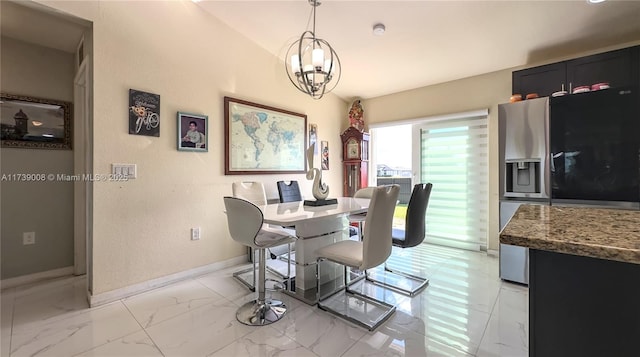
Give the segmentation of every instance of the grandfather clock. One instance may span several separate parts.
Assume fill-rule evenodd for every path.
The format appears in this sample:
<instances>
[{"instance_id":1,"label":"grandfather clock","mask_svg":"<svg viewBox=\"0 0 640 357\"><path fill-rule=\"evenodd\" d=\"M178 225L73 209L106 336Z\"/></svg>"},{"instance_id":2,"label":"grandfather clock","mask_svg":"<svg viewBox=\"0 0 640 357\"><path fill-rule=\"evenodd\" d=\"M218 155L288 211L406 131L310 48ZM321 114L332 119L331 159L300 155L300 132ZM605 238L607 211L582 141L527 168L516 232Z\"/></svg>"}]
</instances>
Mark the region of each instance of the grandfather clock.
<instances>
[{"instance_id":1,"label":"grandfather clock","mask_svg":"<svg viewBox=\"0 0 640 357\"><path fill-rule=\"evenodd\" d=\"M352 197L358 189L363 188L368 186L369 141L371 136L368 133L360 131L354 127L350 127L341 134L343 146L343 193L345 197Z\"/></svg>"}]
</instances>

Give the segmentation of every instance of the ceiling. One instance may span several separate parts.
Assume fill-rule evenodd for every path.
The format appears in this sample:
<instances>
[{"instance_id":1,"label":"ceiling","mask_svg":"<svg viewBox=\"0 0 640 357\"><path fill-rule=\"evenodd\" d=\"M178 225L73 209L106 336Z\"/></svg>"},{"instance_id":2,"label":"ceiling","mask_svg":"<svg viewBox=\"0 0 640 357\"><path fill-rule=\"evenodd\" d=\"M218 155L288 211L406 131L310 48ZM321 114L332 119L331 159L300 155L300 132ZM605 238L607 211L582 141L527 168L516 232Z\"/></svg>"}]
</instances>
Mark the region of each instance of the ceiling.
<instances>
[{"instance_id":1,"label":"ceiling","mask_svg":"<svg viewBox=\"0 0 640 357\"><path fill-rule=\"evenodd\" d=\"M640 40L640 1L609 1L593 5L584 0L562 1L359 1L324 0L316 11L316 36L329 42L336 51L342 63L342 78L333 92L345 99L374 97L518 66L534 64L624 43ZM235 1L201 0L198 5L267 50L283 59L289 46L307 27L312 9L307 0L273 1ZM381 22L387 27L384 36L373 36L372 26Z\"/></svg>"},{"instance_id":2,"label":"ceiling","mask_svg":"<svg viewBox=\"0 0 640 357\"><path fill-rule=\"evenodd\" d=\"M0 0L0 33L5 36L45 47L52 48L71 53L75 52L84 32L89 25L89 23L76 18L52 11L50 9L32 2L23 1L20 5L6 0ZM36 27L32 24L38 24Z\"/></svg>"},{"instance_id":3,"label":"ceiling","mask_svg":"<svg viewBox=\"0 0 640 357\"><path fill-rule=\"evenodd\" d=\"M528 1L359 1L324 0L317 10L316 34L331 44L339 55L342 65L342 78L333 92L348 101L354 98L370 98L508 68L544 62L621 44L640 41L640 0L629 1L613 0L598 4L590 4L585 0L553 1L532 0ZM234 1L202 0L196 4L278 57L283 59L289 45L298 38L310 23L311 7L307 0L269 1ZM0 22L2 35L73 53L88 23L53 12L42 12L43 6L30 2L13 3L1 0ZM383 36L373 36L372 28L375 23L384 23L387 30ZM27 26L36 23L41 26Z\"/></svg>"}]
</instances>

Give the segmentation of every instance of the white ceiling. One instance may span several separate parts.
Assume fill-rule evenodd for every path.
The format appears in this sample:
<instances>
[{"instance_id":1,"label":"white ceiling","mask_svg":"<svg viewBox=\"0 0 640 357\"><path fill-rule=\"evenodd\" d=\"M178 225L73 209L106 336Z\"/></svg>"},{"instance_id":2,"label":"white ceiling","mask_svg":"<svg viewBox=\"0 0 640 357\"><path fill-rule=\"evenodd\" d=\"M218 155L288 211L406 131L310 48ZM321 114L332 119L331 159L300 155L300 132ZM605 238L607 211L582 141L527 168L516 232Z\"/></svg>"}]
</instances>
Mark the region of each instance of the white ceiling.
<instances>
[{"instance_id":1,"label":"white ceiling","mask_svg":"<svg viewBox=\"0 0 640 357\"><path fill-rule=\"evenodd\" d=\"M609 1L598 4L590 4L585 0L559 1L352 1L325 0L317 9L316 36L329 42L339 55L342 65L342 77L334 93L348 100L355 97L369 98L513 67L545 61L615 45L640 40L640 1ZM312 8L306 0L274 1L233 1L201 0L198 5L278 57L284 58L288 46L300 36L307 26ZM371 29L375 23L384 23L387 31L383 36L374 36Z\"/></svg>"},{"instance_id":2,"label":"white ceiling","mask_svg":"<svg viewBox=\"0 0 640 357\"><path fill-rule=\"evenodd\" d=\"M585 0L553 1L530 0L526 1L359 1L324 0L317 10L316 35L328 41L338 53L342 64L342 77L334 92L348 101L355 97L369 98L513 67L538 63L620 44L640 41L640 0L626 1L612 0L599 4L590 4ZM284 58L287 48L307 27L312 9L307 0L267 1L232 1L204 0L196 4L280 58ZM73 53L88 23L80 23L78 19L41 11L44 7L31 2L20 2L32 6L26 7L1 0L1 35ZM382 36L373 36L372 25L384 22L388 31Z\"/></svg>"}]
</instances>

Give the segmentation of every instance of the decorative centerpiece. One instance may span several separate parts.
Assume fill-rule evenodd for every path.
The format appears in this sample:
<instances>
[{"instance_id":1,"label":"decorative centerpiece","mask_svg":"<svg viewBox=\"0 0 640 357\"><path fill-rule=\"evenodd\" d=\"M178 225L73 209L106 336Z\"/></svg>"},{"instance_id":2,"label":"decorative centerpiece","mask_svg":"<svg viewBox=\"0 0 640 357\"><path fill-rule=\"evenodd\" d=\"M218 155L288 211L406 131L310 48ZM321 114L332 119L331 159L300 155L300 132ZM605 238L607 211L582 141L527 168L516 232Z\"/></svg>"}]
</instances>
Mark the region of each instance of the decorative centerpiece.
<instances>
[{"instance_id":1,"label":"decorative centerpiece","mask_svg":"<svg viewBox=\"0 0 640 357\"><path fill-rule=\"evenodd\" d=\"M313 161L314 161L315 143L313 143L306 151L307 160L309 167L306 176L308 180L313 180L312 193L316 200L305 200L303 205L312 206L322 206L326 205L337 204L337 199L327 199L329 192L329 188L327 184L322 182L322 172L319 168L314 168Z\"/></svg>"}]
</instances>

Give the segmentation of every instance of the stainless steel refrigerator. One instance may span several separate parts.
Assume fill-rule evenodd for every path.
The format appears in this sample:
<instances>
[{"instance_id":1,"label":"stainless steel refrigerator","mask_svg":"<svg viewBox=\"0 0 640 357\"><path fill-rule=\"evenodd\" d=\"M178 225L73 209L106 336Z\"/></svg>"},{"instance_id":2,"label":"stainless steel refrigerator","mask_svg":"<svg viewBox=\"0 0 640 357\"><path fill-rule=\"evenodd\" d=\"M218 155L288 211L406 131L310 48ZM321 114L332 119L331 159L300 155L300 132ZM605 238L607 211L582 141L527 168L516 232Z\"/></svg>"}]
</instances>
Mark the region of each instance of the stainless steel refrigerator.
<instances>
[{"instance_id":1,"label":"stainless steel refrigerator","mask_svg":"<svg viewBox=\"0 0 640 357\"><path fill-rule=\"evenodd\" d=\"M499 105L499 145L500 211L500 231L504 228L519 206L524 203L549 205L550 201L549 122L549 98L544 97L513 103ZM500 275L501 279L528 285L529 279L529 264L528 249L522 247L500 244Z\"/></svg>"}]
</instances>

